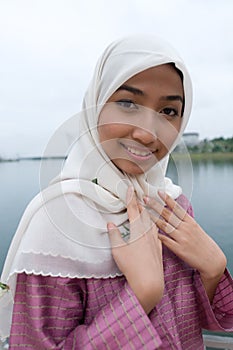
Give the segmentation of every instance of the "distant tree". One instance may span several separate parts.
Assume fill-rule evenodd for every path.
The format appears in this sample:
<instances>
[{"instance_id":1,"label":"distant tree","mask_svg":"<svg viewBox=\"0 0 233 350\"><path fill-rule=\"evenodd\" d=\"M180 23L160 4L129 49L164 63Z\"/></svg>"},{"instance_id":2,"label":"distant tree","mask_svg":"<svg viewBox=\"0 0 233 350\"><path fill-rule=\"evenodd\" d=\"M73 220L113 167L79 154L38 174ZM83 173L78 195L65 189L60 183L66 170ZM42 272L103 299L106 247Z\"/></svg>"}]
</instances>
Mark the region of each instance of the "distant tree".
<instances>
[{"instance_id":1,"label":"distant tree","mask_svg":"<svg viewBox=\"0 0 233 350\"><path fill-rule=\"evenodd\" d=\"M194 146L187 146L188 149L190 153L198 153L225 152L233 152L233 137L229 138L220 137L209 140L206 138ZM176 149L175 150L176 152L180 152L183 150L182 145L178 145Z\"/></svg>"}]
</instances>

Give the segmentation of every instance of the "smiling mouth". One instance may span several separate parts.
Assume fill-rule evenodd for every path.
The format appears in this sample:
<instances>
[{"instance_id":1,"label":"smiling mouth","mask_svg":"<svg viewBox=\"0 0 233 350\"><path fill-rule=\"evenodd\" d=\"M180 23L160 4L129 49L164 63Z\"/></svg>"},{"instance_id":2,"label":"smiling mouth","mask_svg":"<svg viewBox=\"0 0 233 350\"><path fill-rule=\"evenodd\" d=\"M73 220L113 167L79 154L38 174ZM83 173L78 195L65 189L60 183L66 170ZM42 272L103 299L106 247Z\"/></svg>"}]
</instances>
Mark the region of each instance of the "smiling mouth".
<instances>
[{"instance_id":1,"label":"smiling mouth","mask_svg":"<svg viewBox=\"0 0 233 350\"><path fill-rule=\"evenodd\" d=\"M135 158L142 160L142 159L145 160L150 159L154 152L158 151L156 150L153 152L152 151L147 149L143 150L139 149L135 147L124 145L126 144L120 143L127 152L128 153Z\"/></svg>"}]
</instances>

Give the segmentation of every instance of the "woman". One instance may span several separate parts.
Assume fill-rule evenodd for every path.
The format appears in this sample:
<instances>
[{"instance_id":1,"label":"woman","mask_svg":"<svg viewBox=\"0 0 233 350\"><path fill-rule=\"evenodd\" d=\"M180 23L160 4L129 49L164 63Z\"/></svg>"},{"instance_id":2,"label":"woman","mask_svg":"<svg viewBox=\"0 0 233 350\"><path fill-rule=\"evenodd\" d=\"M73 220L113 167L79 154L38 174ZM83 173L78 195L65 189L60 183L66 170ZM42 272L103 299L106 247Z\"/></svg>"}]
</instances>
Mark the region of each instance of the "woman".
<instances>
[{"instance_id":1,"label":"woman","mask_svg":"<svg viewBox=\"0 0 233 350\"><path fill-rule=\"evenodd\" d=\"M1 281L11 289L1 299L1 319L6 320L5 328L1 325L1 333L7 336L11 325L10 348L57 349L203 349L202 328L233 331L233 282L226 269L226 259L222 251L192 218L192 209L188 201L181 193L181 189L165 177L168 153L174 148L187 123L190 114L192 94L189 75L181 59L171 47L157 38L148 36L133 36L113 43L107 48L99 60L92 80L84 99L83 111L79 116L79 136L74 145L59 177L30 204L23 217L8 254Z\"/></svg>"}]
</instances>

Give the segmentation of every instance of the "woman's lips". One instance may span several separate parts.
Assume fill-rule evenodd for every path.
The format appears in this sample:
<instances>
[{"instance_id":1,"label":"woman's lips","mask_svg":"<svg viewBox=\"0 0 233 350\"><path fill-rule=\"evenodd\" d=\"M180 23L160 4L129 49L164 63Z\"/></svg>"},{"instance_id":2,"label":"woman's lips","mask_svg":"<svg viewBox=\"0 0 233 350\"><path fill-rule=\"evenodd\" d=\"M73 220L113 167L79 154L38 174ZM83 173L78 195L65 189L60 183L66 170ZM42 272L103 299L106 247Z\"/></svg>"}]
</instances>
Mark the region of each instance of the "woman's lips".
<instances>
[{"instance_id":1,"label":"woman's lips","mask_svg":"<svg viewBox=\"0 0 233 350\"><path fill-rule=\"evenodd\" d=\"M133 146L124 144L125 143L120 143L130 156L134 158L134 159L141 160L146 160L150 159L153 155L153 152L156 152L157 150L152 151L152 150L147 149L143 149L138 147Z\"/></svg>"}]
</instances>

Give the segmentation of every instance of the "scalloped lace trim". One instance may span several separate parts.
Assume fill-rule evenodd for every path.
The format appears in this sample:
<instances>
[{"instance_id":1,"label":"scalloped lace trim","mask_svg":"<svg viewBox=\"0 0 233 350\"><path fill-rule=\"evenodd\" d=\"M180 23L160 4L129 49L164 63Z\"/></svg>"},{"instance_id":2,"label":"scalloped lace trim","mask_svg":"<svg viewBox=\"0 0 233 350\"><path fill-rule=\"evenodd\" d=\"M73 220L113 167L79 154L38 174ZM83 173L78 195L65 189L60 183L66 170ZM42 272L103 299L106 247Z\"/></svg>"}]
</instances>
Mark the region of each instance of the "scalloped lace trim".
<instances>
[{"instance_id":1,"label":"scalloped lace trim","mask_svg":"<svg viewBox=\"0 0 233 350\"><path fill-rule=\"evenodd\" d=\"M110 259L106 259L91 261L84 260L78 259L74 259L70 257L63 257L65 256L44 253L26 252L22 252L17 258L11 269L9 276L11 276L16 273L20 273L24 272L30 274L57 277L80 278L113 278L117 276L122 276L122 274L115 263L112 257Z\"/></svg>"},{"instance_id":2,"label":"scalloped lace trim","mask_svg":"<svg viewBox=\"0 0 233 350\"><path fill-rule=\"evenodd\" d=\"M39 252L35 251L31 250L33 251L24 251L20 254L31 254L39 256L41 255L47 257L58 258L62 258L71 260L75 262L76 261L78 261L82 263L86 263L90 264L90 263L94 264L98 264L114 260L112 258L110 259L96 259L93 261L82 259L76 258L69 256L67 256L59 254L55 254L51 252L46 253L44 252Z\"/></svg>"}]
</instances>

